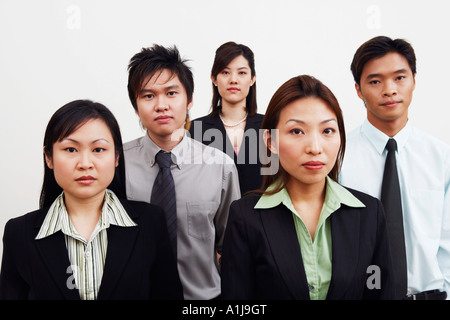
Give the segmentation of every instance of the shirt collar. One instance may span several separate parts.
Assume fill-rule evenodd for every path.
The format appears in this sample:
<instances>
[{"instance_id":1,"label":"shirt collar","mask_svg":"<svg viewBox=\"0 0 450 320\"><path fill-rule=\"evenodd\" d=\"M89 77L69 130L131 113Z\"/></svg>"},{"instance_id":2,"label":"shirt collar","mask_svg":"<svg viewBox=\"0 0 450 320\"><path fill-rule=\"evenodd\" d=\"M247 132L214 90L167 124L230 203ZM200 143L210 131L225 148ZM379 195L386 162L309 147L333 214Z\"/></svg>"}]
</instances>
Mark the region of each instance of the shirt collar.
<instances>
[{"instance_id":1,"label":"shirt collar","mask_svg":"<svg viewBox=\"0 0 450 320\"><path fill-rule=\"evenodd\" d=\"M333 211L337 210L341 204L351 207L365 207L365 205L350 192L345 188L327 176L326 193L324 205L334 209ZM254 208L257 209L266 209L273 208L282 203L289 209L294 212L296 212L294 208L286 188L284 188L279 192L274 194L261 196ZM277 183L276 182L267 188L267 191L273 190Z\"/></svg>"},{"instance_id":2,"label":"shirt collar","mask_svg":"<svg viewBox=\"0 0 450 320\"><path fill-rule=\"evenodd\" d=\"M183 136L183 137L179 143L170 151L171 153L172 163L176 165L180 170L183 164L183 155L188 154L187 150L190 150L190 145L191 141L186 135L186 129ZM144 143L143 141L145 151L148 155L151 167L152 167L156 164L155 157L158 152L162 150L168 152L170 152L162 149L150 138L147 133L144 138Z\"/></svg>"},{"instance_id":3,"label":"shirt collar","mask_svg":"<svg viewBox=\"0 0 450 320\"><path fill-rule=\"evenodd\" d=\"M53 203L50 207L39 231L35 239L38 240L49 236L61 230L65 234L74 238L80 238L69 218L64 202L64 192L62 192ZM91 238L97 233L104 229L108 229L111 224L123 227L128 227L137 226L137 224L130 218L120 201L114 193L107 189L105 194L105 198L100 217L94 232Z\"/></svg>"},{"instance_id":4,"label":"shirt collar","mask_svg":"<svg viewBox=\"0 0 450 320\"><path fill-rule=\"evenodd\" d=\"M361 129L361 133L366 136L380 155L384 152L387 142L390 137L385 134L370 123L366 118L362 125ZM398 132L393 138L397 141L397 152L401 152L407 141L410 135L411 131L411 126L408 121L403 129Z\"/></svg>"}]
</instances>

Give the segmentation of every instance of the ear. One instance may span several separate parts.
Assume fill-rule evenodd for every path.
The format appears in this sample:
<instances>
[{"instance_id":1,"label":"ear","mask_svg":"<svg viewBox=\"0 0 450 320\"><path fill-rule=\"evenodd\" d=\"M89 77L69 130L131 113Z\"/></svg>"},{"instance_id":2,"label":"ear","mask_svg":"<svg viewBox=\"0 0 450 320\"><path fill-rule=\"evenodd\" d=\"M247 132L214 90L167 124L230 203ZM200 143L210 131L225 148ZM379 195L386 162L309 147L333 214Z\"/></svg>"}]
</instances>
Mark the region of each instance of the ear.
<instances>
[{"instance_id":1,"label":"ear","mask_svg":"<svg viewBox=\"0 0 450 320\"><path fill-rule=\"evenodd\" d=\"M44 152L45 160L46 164L49 169L53 170L53 163L51 158L47 155L45 151L45 146L44 148Z\"/></svg>"},{"instance_id":2,"label":"ear","mask_svg":"<svg viewBox=\"0 0 450 320\"><path fill-rule=\"evenodd\" d=\"M116 167L118 167L119 163L119 154L116 154L115 168Z\"/></svg>"},{"instance_id":3,"label":"ear","mask_svg":"<svg viewBox=\"0 0 450 320\"><path fill-rule=\"evenodd\" d=\"M267 147L272 153L277 154L278 154L277 145L275 137L272 137L269 130L267 129L266 129L263 134L264 143L265 143Z\"/></svg>"},{"instance_id":4,"label":"ear","mask_svg":"<svg viewBox=\"0 0 450 320\"><path fill-rule=\"evenodd\" d=\"M212 83L216 86L217 86L217 82L214 76L212 75L210 76Z\"/></svg>"},{"instance_id":5,"label":"ear","mask_svg":"<svg viewBox=\"0 0 450 320\"><path fill-rule=\"evenodd\" d=\"M364 95L362 93L360 85L359 86L356 82L355 84L355 87L357 94L360 99L365 100Z\"/></svg>"},{"instance_id":6,"label":"ear","mask_svg":"<svg viewBox=\"0 0 450 320\"><path fill-rule=\"evenodd\" d=\"M190 110L193 106L193 102L194 104L193 99L192 97L191 99L187 106L187 112L190 111Z\"/></svg>"},{"instance_id":7,"label":"ear","mask_svg":"<svg viewBox=\"0 0 450 320\"><path fill-rule=\"evenodd\" d=\"M257 75L253 76L252 81L250 85L250 86L254 86L253 85L256 81L256 76Z\"/></svg>"}]
</instances>

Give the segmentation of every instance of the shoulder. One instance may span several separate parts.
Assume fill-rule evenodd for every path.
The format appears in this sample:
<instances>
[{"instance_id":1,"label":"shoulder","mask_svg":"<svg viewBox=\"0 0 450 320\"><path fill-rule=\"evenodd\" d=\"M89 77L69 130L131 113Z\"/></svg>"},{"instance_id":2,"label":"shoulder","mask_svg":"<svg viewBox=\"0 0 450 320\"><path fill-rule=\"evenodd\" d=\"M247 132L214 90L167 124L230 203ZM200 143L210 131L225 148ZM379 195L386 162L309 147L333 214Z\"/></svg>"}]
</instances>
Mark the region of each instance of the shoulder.
<instances>
[{"instance_id":1,"label":"shoulder","mask_svg":"<svg viewBox=\"0 0 450 320\"><path fill-rule=\"evenodd\" d=\"M140 201L130 200L122 198L120 198L120 201L127 211L127 212L131 218L137 217L139 218L143 216L145 217L154 215L158 216L159 215L163 215L164 213L161 208L155 205L146 202Z\"/></svg>"},{"instance_id":2,"label":"shoulder","mask_svg":"<svg viewBox=\"0 0 450 320\"><path fill-rule=\"evenodd\" d=\"M134 149L138 149L142 148L144 136L143 136L125 143L123 144L123 148L124 152L128 151L132 151Z\"/></svg>"},{"instance_id":3,"label":"shoulder","mask_svg":"<svg viewBox=\"0 0 450 320\"><path fill-rule=\"evenodd\" d=\"M250 117L247 118L248 126L249 127L255 129L260 129L263 121L264 115L260 114L255 114L254 116Z\"/></svg>"},{"instance_id":4,"label":"shoulder","mask_svg":"<svg viewBox=\"0 0 450 320\"><path fill-rule=\"evenodd\" d=\"M252 212L253 212L254 208L261 197L261 194L255 193L251 193L247 194L241 198L232 202L231 207L233 210L241 212L245 214Z\"/></svg>"},{"instance_id":5,"label":"shoulder","mask_svg":"<svg viewBox=\"0 0 450 320\"><path fill-rule=\"evenodd\" d=\"M350 188L343 186L341 186L350 192L354 196L363 203L366 207L376 205L380 202L379 199L376 198L366 193Z\"/></svg>"},{"instance_id":6,"label":"shoulder","mask_svg":"<svg viewBox=\"0 0 450 320\"><path fill-rule=\"evenodd\" d=\"M212 120L213 119L219 118L217 117L219 116L214 117L208 114L209 115L206 115L202 117L197 118L191 121L192 122L206 122L204 121L208 122Z\"/></svg>"},{"instance_id":7,"label":"shoulder","mask_svg":"<svg viewBox=\"0 0 450 320\"><path fill-rule=\"evenodd\" d=\"M25 233L27 233L31 236L35 235L39 230L46 215L49 208L42 209L36 210L15 218L10 219L6 224L5 227L4 237L16 237L21 236ZM32 230L35 229L35 232Z\"/></svg>"},{"instance_id":8,"label":"shoulder","mask_svg":"<svg viewBox=\"0 0 450 320\"><path fill-rule=\"evenodd\" d=\"M120 200L130 218L141 228L149 229L158 229L166 226L165 214L163 210L159 207L155 205L145 202L141 201L129 200L122 198Z\"/></svg>"},{"instance_id":9,"label":"shoulder","mask_svg":"<svg viewBox=\"0 0 450 320\"><path fill-rule=\"evenodd\" d=\"M190 140L190 146L194 155L202 155L202 164L216 164L223 165L227 168L230 164L234 166L234 160L229 156L218 148L207 145L201 142L189 137L184 137Z\"/></svg>"},{"instance_id":10,"label":"shoulder","mask_svg":"<svg viewBox=\"0 0 450 320\"><path fill-rule=\"evenodd\" d=\"M429 148L434 151L438 151L448 156L450 151L450 145L426 132L425 132L418 128L413 125L411 129L412 137L411 136L414 146L421 146L425 148Z\"/></svg>"}]
</instances>

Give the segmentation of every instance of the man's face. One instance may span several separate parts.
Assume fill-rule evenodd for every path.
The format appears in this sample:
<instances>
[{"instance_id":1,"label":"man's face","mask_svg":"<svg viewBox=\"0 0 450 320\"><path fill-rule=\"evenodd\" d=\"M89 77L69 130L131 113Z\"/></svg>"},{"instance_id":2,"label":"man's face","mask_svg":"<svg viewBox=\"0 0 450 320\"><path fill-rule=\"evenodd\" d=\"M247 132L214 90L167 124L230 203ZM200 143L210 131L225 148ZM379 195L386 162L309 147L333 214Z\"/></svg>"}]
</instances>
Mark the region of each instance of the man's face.
<instances>
[{"instance_id":1,"label":"man's face","mask_svg":"<svg viewBox=\"0 0 450 320\"><path fill-rule=\"evenodd\" d=\"M144 127L146 128L149 135L152 140L157 141L172 139L179 139L179 133L176 138L171 135L179 129L184 129L184 124L186 119L187 111L192 107L193 101L188 102L186 91L184 87L176 75L172 75L169 70L165 69L156 73L144 83L143 87L136 98L137 106L137 113Z\"/></svg>"},{"instance_id":2,"label":"man's face","mask_svg":"<svg viewBox=\"0 0 450 320\"><path fill-rule=\"evenodd\" d=\"M406 123L408 119L408 108L411 102L413 93L415 86L415 76L412 72L406 58L398 53L392 52L382 57L371 60L364 66L360 81L360 85L355 85L358 95L365 103L367 110L367 118L373 125L381 130L388 125L392 127L402 128Z\"/></svg>"}]
</instances>

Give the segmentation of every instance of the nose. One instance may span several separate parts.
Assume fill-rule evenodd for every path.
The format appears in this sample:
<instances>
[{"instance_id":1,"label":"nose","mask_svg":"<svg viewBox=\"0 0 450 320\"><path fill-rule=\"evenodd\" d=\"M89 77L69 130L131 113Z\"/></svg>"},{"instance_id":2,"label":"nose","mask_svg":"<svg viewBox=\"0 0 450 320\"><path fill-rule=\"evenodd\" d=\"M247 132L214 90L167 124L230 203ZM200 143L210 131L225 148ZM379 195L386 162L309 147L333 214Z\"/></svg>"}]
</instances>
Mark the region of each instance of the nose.
<instances>
[{"instance_id":1,"label":"nose","mask_svg":"<svg viewBox=\"0 0 450 320\"><path fill-rule=\"evenodd\" d=\"M90 151L84 151L79 153L78 169L83 170L91 169L93 166L93 162L91 156Z\"/></svg>"},{"instance_id":2,"label":"nose","mask_svg":"<svg viewBox=\"0 0 450 320\"><path fill-rule=\"evenodd\" d=\"M310 154L317 155L322 153L322 147L321 143L320 138L317 134L311 134L307 143L306 149L306 153Z\"/></svg>"},{"instance_id":3,"label":"nose","mask_svg":"<svg viewBox=\"0 0 450 320\"><path fill-rule=\"evenodd\" d=\"M397 88L396 84L392 81L387 81L384 87L383 88L383 95L388 97L397 95Z\"/></svg>"},{"instance_id":4,"label":"nose","mask_svg":"<svg viewBox=\"0 0 450 320\"><path fill-rule=\"evenodd\" d=\"M230 76L230 83L237 83L238 81L237 73L233 72L232 72Z\"/></svg>"},{"instance_id":5,"label":"nose","mask_svg":"<svg viewBox=\"0 0 450 320\"><path fill-rule=\"evenodd\" d=\"M163 98L158 98L156 99L155 100L155 111L159 112L163 111L167 111L169 108L168 102Z\"/></svg>"}]
</instances>

